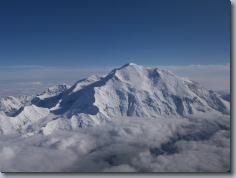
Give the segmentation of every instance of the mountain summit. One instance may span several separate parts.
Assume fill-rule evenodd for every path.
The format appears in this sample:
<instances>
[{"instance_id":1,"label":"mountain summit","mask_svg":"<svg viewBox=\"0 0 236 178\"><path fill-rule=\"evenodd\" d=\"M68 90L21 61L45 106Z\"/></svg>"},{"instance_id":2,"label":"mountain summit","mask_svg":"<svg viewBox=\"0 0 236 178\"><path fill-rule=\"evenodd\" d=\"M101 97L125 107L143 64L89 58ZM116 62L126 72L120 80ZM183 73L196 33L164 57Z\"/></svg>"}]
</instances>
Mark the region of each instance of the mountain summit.
<instances>
[{"instance_id":1,"label":"mountain summit","mask_svg":"<svg viewBox=\"0 0 236 178\"><path fill-rule=\"evenodd\" d=\"M43 133L50 134L54 128L75 128L97 124L103 121L110 121L121 118L142 118L146 119L151 118L155 119L174 118L207 118L210 114L217 115L229 115L230 111L230 103L222 98L220 95L213 91L206 89L196 82L183 78L177 76L171 72L157 68L147 67L130 63L113 70L103 77L93 76L80 80L70 87L64 84L51 87L47 90L36 96L30 101L27 100L27 105L11 97L1 101L0 123L5 123L0 128L3 133L9 133L13 130L28 132L34 130L40 130L42 126Z\"/></svg>"},{"instance_id":2,"label":"mountain summit","mask_svg":"<svg viewBox=\"0 0 236 178\"><path fill-rule=\"evenodd\" d=\"M224 100L216 93L210 90L205 89L199 84L190 80L179 77L169 71L156 68L146 67L130 63L119 68L113 69L110 73L103 77L99 78L88 79L86 85L84 85L84 80L75 84L77 86L83 83L83 87L78 90L70 90L70 92L66 92L62 97L57 110L54 110L55 113L65 114L68 116L83 114L90 115L96 115L100 117L107 118L127 116L144 117L149 117L153 118L174 116L187 117L197 114L204 114L214 112L225 114L229 114L229 103Z\"/></svg>"}]
</instances>

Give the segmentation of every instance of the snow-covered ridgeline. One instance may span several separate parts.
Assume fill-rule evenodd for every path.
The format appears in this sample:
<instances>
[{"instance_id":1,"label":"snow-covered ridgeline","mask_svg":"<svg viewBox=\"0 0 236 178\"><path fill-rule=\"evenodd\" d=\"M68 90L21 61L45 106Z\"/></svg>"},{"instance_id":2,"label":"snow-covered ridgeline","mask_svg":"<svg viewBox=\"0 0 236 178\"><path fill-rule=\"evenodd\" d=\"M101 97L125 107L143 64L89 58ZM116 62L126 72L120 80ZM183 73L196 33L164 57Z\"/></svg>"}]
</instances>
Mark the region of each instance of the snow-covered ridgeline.
<instances>
[{"instance_id":1,"label":"snow-covered ridgeline","mask_svg":"<svg viewBox=\"0 0 236 178\"><path fill-rule=\"evenodd\" d=\"M53 86L35 97L28 98L23 101L13 97L10 97L1 101L1 118L8 120L19 130L23 128L27 131L35 122L39 122L42 118L47 126L47 116L54 117L53 122L65 123L60 121L66 118L72 123L71 128L86 126L96 125L104 121L110 121L115 118L129 117L142 118L183 118L206 117L211 114L216 115L229 115L230 111L230 103L225 100L217 93L206 89L199 84L188 79L179 77L171 72L157 68L149 68L130 63L113 70L105 76L101 77L94 76L78 81L71 87L65 84ZM48 123L51 122L52 119L48 119Z\"/></svg>"}]
</instances>

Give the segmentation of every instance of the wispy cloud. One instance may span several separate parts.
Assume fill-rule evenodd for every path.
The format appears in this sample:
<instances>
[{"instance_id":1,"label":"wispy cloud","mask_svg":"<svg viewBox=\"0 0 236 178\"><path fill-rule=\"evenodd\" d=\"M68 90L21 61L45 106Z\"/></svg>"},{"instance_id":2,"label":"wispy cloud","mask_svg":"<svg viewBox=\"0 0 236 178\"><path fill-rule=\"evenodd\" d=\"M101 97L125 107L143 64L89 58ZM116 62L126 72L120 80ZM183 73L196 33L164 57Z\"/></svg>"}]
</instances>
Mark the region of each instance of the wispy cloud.
<instances>
[{"instance_id":1,"label":"wispy cloud","mask_svg":"<svg viewBox=\"0 0 236 178\"><path fill-rule=\"evenodd\" d=\"M19 85L33 85L37 86L38 85L42 85L44 84L40 81L26 81L24 82L18 82Z\"/></svg>"},{"instance_id":2,"label":"wispy cloud","mask_svg":"<svg viewBox=\"0 0 236 178\"><path fill-rule=\"evenodd\" d=\"M204 86L210 89L219 90L229 90L230 88L230 64L226 64L224 65L199 65L175 66L158 66L161 68L169 70L178 75L183 77L187 77L190 79L198 82Z\"/></svg>"},{"instance_id":3,"label":"wispy cloud","mask_svg":"<svg viewBox=\"0 0 236 178\"><path fill-rule=\"evenodd\" d=\"M58 80L63 79L76 80L95 74L104 74L111 70L113 68L111 67L63 67L43 66L34 66L28 65L30 66L1 66L0 69L0 80L52 80Z\"/></svg>"},{"instance_id":4,"label":"wispy cloud","mask_svg":"<svg viewBox=\"0 0 236 178\"><path fill-rule=\"evenodd\" d=\"M163 68L170 70L178 72L179 71L189 71L193 72L194 71L198 72L203 71L207 71L211 70L209 71L220 72L229 72L230 68L230 64L226 63L228 64L216 65L165 65L167 66L163 65L158 67Z\"/></svg>"}]
</instances>

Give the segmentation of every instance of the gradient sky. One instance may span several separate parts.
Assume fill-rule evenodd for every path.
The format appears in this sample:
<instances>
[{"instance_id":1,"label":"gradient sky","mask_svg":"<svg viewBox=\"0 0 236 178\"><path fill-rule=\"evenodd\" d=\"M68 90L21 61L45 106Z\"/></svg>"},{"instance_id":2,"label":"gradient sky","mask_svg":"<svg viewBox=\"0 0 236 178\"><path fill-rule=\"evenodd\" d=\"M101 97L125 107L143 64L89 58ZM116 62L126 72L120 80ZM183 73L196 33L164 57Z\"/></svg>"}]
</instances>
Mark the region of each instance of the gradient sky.
<instances>
[{"instance_id":1,"label":"gradient sky","mask_svg":"<svg viewBox=\"0 0 236 178\"><path fill-rule=\"evenodd\" d=\"M230 28L229 24L230 16L230 0L63 0L2 0L0 4L0 66L7 66L28 65L80 67L110 66L123 65L124 63L131 62L147 65L176 65L205 64L224 64L229 63L230 59L229 53L230 45Z\"/></svg>"}]
</instances>

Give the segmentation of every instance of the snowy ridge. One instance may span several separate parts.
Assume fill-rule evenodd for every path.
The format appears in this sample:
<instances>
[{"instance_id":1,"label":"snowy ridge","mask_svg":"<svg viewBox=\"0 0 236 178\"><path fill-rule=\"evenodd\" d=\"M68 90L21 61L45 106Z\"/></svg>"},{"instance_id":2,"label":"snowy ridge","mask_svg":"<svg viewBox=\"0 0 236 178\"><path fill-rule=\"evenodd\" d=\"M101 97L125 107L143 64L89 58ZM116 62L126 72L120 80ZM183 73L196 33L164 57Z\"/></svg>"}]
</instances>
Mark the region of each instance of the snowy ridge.
<instances>
[{"instance_id":1,"label":"snowy ridge","mask_svg":"<svg viewBox=\"0 0 236 178\"><path fill-rule=\"evenodd\" d=\"M51 108L55 106L58 103L62 96L65 91L70 88L70 86L66 84L60 84L62 85L57 85L50 87L45 91L33 98L32 103L33 104L37 106L47 108Z\"/></svg>"},{"instance_id":2,"label":"snowy ridge","mask_svg":"<svg viewBox=\"0 0 236 178\"><path fill-rule=\"evenodd\" d=\"M39 95L37 97L42 100L50 97L56 96L60 94L69 88L70 88L70 86L66 84L60 84L50 87L45 91Z\"/></svg>"},{"instance_id":3,"label":"snowy ridge","mask_svg":"<svg viewBox=\"0 0 236 178\"><path fill-rule=\"evenodd\" d=\"M69 116L81 114L95 115L107 118L127 116L145 117L149 117L153 118L173 116L187 117L190 115L213 112L225 114L229 114L229 103L223 100L217 93L205 89L196 83L179 77L168 71L155 68L146 68L142 66L134 64L128 64L116 69L115 69L106 76L101 78L101 79L90 82L78 90L69 89L72 91L63 96L60 103L60 108L54 113L64 113Z\"/></svg>"},{"instance_id":4,"label":"snowy ridge","mask_svg":"<svg viewBox=\"0 0 236 178\"><path fill-rule=\"evenodd\" d=\"M32 101L33 96L21 96L17 97L10 96L3 98L0 99L0 111L4 112L6 115L10 116L14 116L18 114L20 109L26 105L30 105L31 103L31 99Z\"/></svg>"},{"instance_id":5,"label":"snowy ridge","mask_svg":"<svg viewBox=\"0 0 236 178\"><path fill-rule=\"evenodd\" d=\"M4 134L8 134L21 133L33 132L32 127L33 124L35 123L39 123L41 119L42 119L49 115L49 109L43 108L38 107L34 105L29 105L31 106L25 106L22 110L18 115L14 117L10 117L6 115L2 111L0 114L0 133ZM38 127L36 131L39 129Z\"/></svg>"},{"instance_id":6,"label":"snowy ridge","mask_svg":"<svg viewBox=\"0 0 236 178\"><path fill-rule=\"evenodd\" d=\"M4 112L9 115L13 114L15 112L21 107L22 107L22 103L16 98L12 96L8 96L10 97L2 98L0 101L0 110Z\"/></svg>"},{"instance_id":7,"label":"snowy ridge","mask_svg":"<svg viewBox=\"0 0 236 178\"><path fill-rule=\"evenodd\" d=\"M17 130L27 130L32 123L36 123L45 120L45 128L51 128L52 122L62 129L64 124L71 126L65 127L70 129L98 125L102 122L111 121L115 118L162 118L187 118L191 119L200 116L204 117L210 114L217 115L229 115L230 111L230 103L220 97L220 95L204 88L199 84L188 79L182 78L177 76L171 72L157 68L145 67L131 63L113 70L105 76L101 77L97 76L92 76L77 82L71 87L65 84L53 86L35 97L30 102L28 99L25 105L21 102L13 97L9 97L8 100L4 100L5 112L0 118L8 118ZM46 116L53 115L55 121L48 120L48 127ZM12 111L16 114L6 116L6 111ZM41 130L40 126L37 130ZM64 120L69 119L69 122Z\"/></svg>"}]
</instances>

